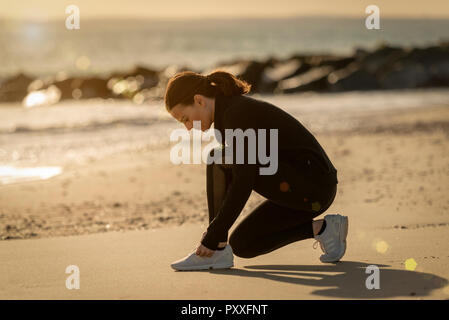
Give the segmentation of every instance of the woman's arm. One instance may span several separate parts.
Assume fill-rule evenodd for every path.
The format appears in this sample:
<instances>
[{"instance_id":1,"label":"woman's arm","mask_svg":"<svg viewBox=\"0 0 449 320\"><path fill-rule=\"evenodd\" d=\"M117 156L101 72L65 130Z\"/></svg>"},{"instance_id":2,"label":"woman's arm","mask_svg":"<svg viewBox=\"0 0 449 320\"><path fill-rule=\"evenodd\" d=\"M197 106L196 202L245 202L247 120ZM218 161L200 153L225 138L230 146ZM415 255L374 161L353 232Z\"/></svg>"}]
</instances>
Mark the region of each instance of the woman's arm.
<instances>
[{"instance_id":1,"label":"woman's arm","mask_svg":"<svg viewBox=\"0 0 449 320\"><path fill-rule=\"evenodd\" d=\"M250 196L255 184L259 169L258 164L248 164L248 140L244 144L244 155L245 163L241 164L235 164L237 147L235 141L232 145L234 163L230 165L232 172L232 180L228 188L221 207L214 218L208 226L206 235L201 242L204 246L212 250L216 249L219 242L226 237L227 233L243 209ZM251 118L244 115L241 109L233 108L229 108L223 118L224 129L241 129L244 131L249 128L255 128Z\"/></svg>"},{"instance_id":2,"label":"woman's arm","mask_svg":"<svg viewBox=\"0 0 449 320\"><path fill-rule=\"evenodd\" d=\"M216 249L220 241L225 238L227 233L243 209L252 192L258 172L258 167L254 164L247 165L243 164L232 164L232 181L228 189L222 205L216 216L207 228L207 232L201 242L206 247L212 250Z\"/></svg>"}]
</instances>

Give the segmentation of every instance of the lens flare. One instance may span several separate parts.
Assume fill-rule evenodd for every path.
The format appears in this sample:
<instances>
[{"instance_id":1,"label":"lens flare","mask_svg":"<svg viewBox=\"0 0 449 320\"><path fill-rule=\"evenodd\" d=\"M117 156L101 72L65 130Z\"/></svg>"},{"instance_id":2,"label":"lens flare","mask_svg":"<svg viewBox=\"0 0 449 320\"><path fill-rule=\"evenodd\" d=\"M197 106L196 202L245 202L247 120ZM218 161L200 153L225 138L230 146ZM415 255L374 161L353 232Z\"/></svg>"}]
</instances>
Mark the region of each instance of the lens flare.
<instances>
[{"instance_id":1,"label":"lens flare","mask_svg":"<svg viewBox=\"0 0 449 320\"><path fill-rule=\"evenodd\" d=\"M0 184L8 184L18 182L38 180L43 180L48 179L54 176L61 174L62 170L61 167L32 167L22 168L10 166L0 166Z\"/></svg>"},{"instance_id":2,"label":"lens flare","mask_svg":"<svg viewBox=\"0 0 449 320\"><path fill-rule=\"evenodd\" d=\"M381 241L377 241L375 244L376 251L383 254L384 253L389 249L389 247L388 243L382 240Z\"/></svg>"},{"instance_id":3,"label":"lens flare","mask_svg":"<svg viewBox=\"0 0 449 320\"><path fill-rule=\"evenodd\" d=\"M86 56L81 56L77 58L75 64L78 69L86 71L84 70L87 70L89 68L91 63L89 58Z\"/></svg>"},{"instance_id":4,"label":"lens flare","mask_svg":"<svg viewBox=\"0 0 449 320\"><path fill-rule=\"evenodd\" d=\"M417 265L416 261L412 258L410 258L405 261L405 269L410 271L414 271L416 269Z\"/></svg>"}]
</instances>

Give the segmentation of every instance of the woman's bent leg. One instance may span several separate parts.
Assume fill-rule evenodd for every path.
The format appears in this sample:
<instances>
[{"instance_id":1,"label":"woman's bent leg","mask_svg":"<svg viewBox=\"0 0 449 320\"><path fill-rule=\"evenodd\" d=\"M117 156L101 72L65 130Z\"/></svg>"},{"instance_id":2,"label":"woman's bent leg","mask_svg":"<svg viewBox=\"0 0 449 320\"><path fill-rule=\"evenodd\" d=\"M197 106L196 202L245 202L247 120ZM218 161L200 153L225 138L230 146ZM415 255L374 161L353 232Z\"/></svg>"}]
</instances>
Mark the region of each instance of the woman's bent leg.
<instances>
[{"instance_id":1,"label":"woman's bent leg","mask_svg":"<svg viewBox=\"0 0 449 320\"><path fill-rule=\"evenodd\" d=\"M283 207L269 200L266 200L247 216L235 229L231 234L229 242L235 255L245 258L250 258L265 254L291 243L313 237L312 220L319 214L306 211L302 212L287 207Z\"/></svg>"},{"instance_id":2,"label":"woman's bent leg","mask_svg":"<svg viewBox=\"0 0 449 320\"><path fill-rule=\"evenodd\" d=\"M264 254L296 241L314 237L312 225L313 219L326 211L335 198L337 185L329 183L327 178L323 176L312 167L297 168L287 163L280 162L276 175L266 176L259 176L256 185L255 191L269 199L261 204L244 219L236 228L230 236L230 245L237 256L249 258Z\"/></svg>"},{"instance_id":3,"label":"woman's bent leg","mask_svg":"<svg viewBox=\"0 0 449 320\"><path fill-rule=\"evenodd\" d=\"M226 195L227 189L232 179L231 171L224 169L221 165L212 163L207 165L206 174L207 182L206 187L209 218L209 224L211 223L217 214L223 202ZM227 235L225 239L220 239L220 243L223 242L227 242Z\"/></svg>"}]
</instances>

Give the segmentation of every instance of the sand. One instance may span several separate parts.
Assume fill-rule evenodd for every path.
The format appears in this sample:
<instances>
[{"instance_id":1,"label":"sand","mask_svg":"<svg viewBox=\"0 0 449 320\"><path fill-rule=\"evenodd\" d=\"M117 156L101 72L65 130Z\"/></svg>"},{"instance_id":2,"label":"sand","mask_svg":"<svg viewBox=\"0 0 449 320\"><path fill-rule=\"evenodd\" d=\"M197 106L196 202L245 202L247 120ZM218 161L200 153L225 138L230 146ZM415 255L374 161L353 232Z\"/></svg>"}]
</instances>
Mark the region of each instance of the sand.
<instances>
[{"instance_id":1,"label":"sand","mask_svg":"<svg viewBox=\"0 0 449 320\"><path fill-rule=\"evenodd\" d=\"M208 222L205 192L205 165L173 165L168 160L169 148L136 154L122 154L66 171L61 175L48 180L0 186L0 252L0 298L5 299L85 299L319 299L323 298L449 299L449 197L447 192L449 184L449 107L443 106L391 112L374 112L359 120L360 124L356 129L324 132L316 136L338 170L339 185L336 199L326 213L339 213L349 216L348 250L341 262L336 264L322 264L318 258L321 252L312 249L313 239L291 244L273 252L251 259L235 258L235 266L232 270L197 272L174 272L169 265L195 248ZM79 265L81 274L81 290L65 289L65 268L70 264ZM365 286L367 265L377 265L380 269L380 290L368 290ZM244 210L232 228L264 198L253 192Z\"/></svg>"}]
</instances>

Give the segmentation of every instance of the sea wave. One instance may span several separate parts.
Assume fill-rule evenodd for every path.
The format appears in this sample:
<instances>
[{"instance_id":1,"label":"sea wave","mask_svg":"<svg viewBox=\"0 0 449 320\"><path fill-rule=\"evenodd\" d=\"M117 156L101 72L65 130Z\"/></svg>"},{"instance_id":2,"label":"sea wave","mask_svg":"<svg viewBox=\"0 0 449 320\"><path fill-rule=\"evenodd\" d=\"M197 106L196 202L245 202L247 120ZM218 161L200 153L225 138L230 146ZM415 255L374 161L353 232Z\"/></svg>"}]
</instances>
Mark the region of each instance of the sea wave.
<instances>
[{"instance_id":1,"label":"sea wave","mask_svg":"<svg viewBox=\"0 0 449 320\"><path fill-rule=\"evenodd\" d=\"M171 145L170 134L176 129L185 128L182 124L173 119L160 102L149 105L134 105L129 101L114 101L94 99L81 102L64 102L51 106L28 109L12 105L0 105L0 165L45 166L63 166L84 164L113 155L125 153L144 153ZM253 95L254 98L269 102L289 112L314 134L324 134L352 130L375 132L392 129L381 126L385 118L411 108L449 107L449 90L433 89L431 90L407 90L333 93L325 94L311 93L280 95ZM406 127L398 127L399 132L407 132L417 129L428 130L417 123L411 123ZM426 119L434 122L434 127L447 130L447 123L439 123L437 119Z\"/></svg>"}]
</instances>

